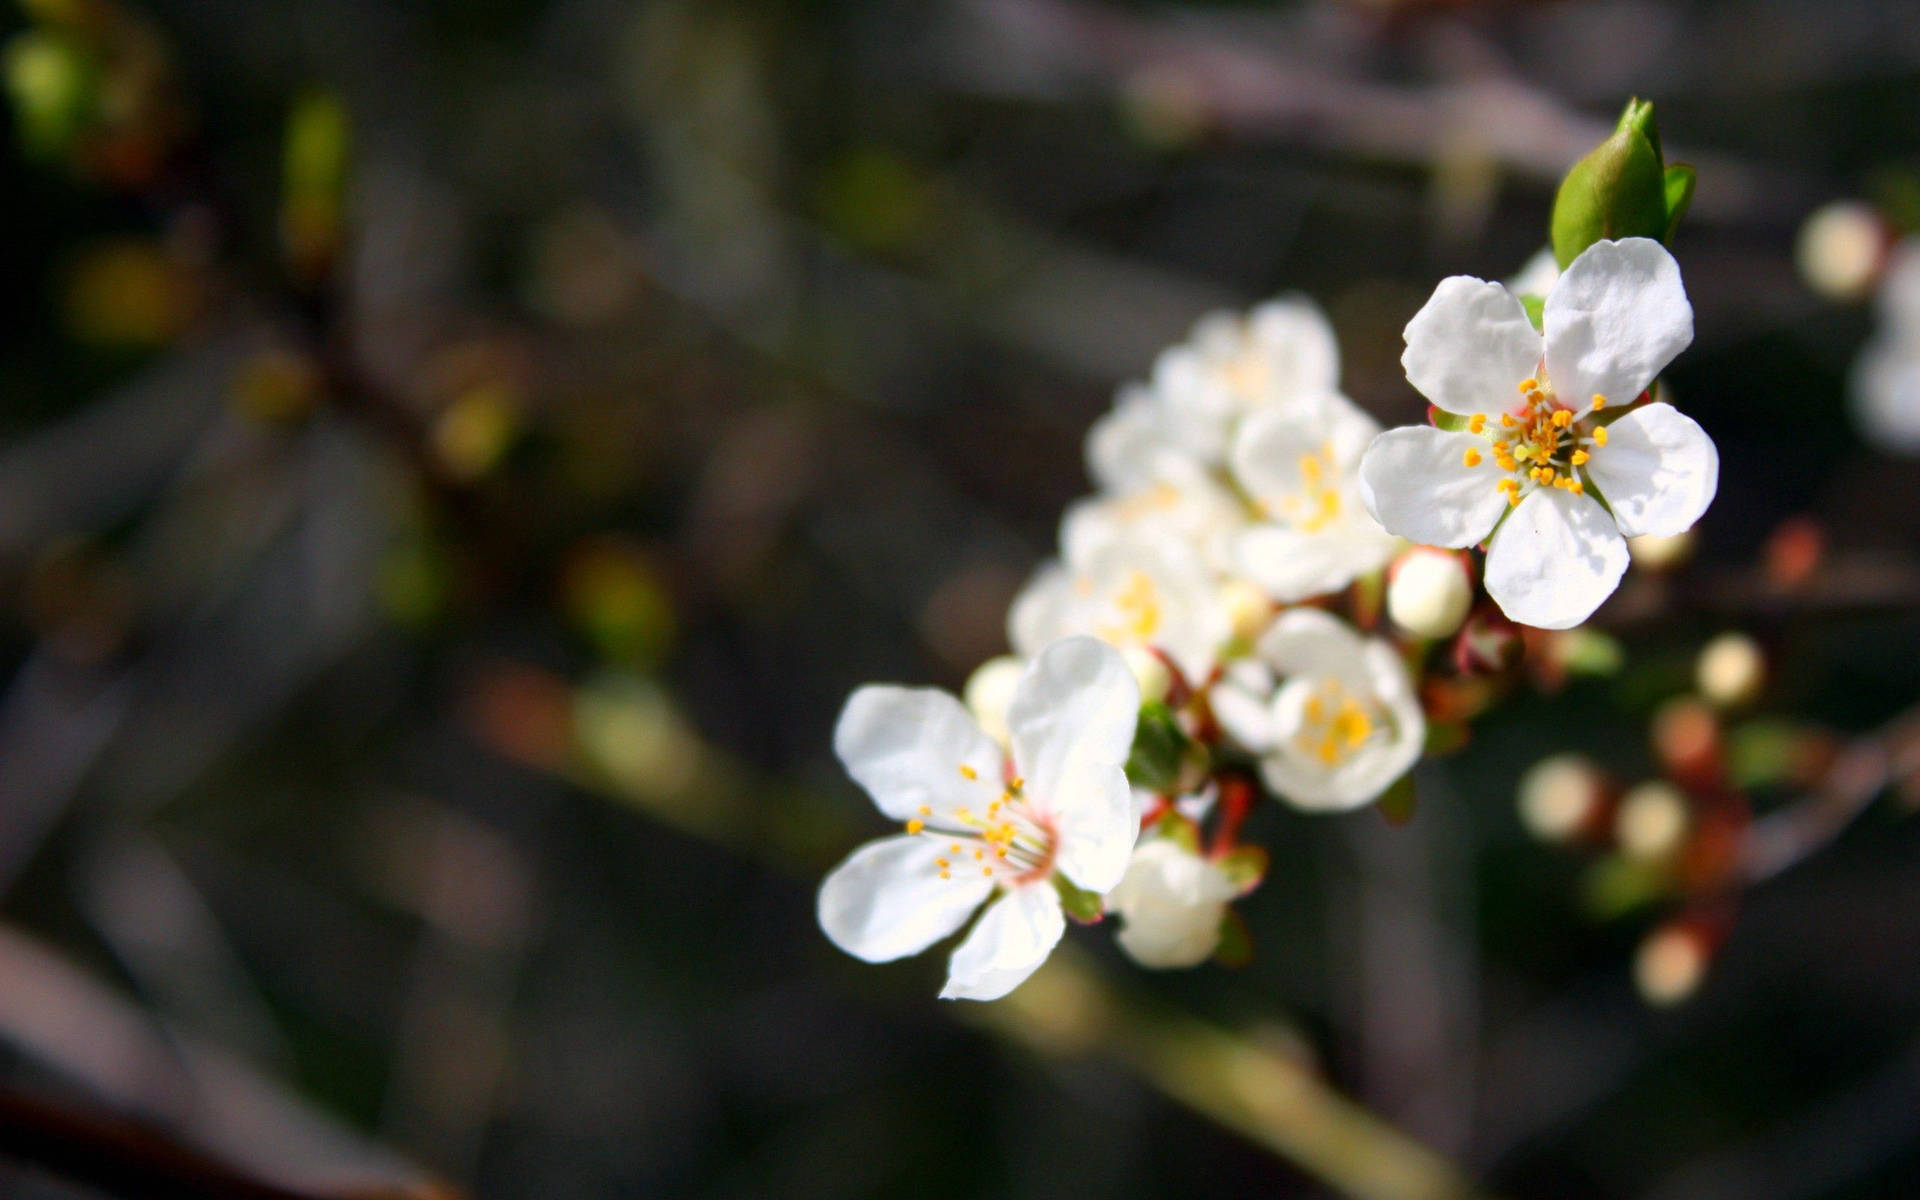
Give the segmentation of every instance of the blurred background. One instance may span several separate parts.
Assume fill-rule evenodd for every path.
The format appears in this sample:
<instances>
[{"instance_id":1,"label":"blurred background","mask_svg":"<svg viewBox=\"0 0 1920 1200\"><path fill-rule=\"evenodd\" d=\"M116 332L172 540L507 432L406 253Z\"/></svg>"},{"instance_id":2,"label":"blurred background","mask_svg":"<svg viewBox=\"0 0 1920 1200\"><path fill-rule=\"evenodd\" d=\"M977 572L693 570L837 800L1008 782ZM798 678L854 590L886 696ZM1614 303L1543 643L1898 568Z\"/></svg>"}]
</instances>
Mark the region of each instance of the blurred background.
<instances>
[{"instance_id":1,"label":"blurred background","mask_svg":"<svg viewBox=\"0 0 1920 1200\"><path fill-rule=\"evenodd\" d=\"M1579 750L1629 781L1655 773L1649 714L1686 688L1699 643L1728 628L1757 637L1774 669L1762 712L1847 736L1879 726L1920 696L1919 465L1880 454L1845 419L1845 374L1873 316L1812 292L1794 271L1795 232L1821 203L1865 196L1897 222L1920 209L1920 6L1849 0L1099 4L1089 0L307 0L28 0L4 14L9 123L0 186L0 1092L45 1107L0 1110L0 1192L21 1197L220 1195L213 1159L315 1196L436 1179L475 1197L1323 1196L1334 1186L1274 1150L1339 1131L1291 1105L1290 1080L1325 1080L1495 1192L1516 1197L1904 1197L1920 1190L1920 829L1896 797L1726 907L1720 952L1681 1004L1651 1005L1634 983L1636 951L1657 919L1595 881L1590 861L1529 838L1513 804L1517 778L1544 755ZM1151 976L1116 956L1104 930L1070 932L1069 973L991 1010L936 1002L940 955L876 969L840 956L813 923L813 889L827 866L885 824L831 759L830 722L850 688L875 679L956 686L1003 643L1005 607L1085 481L1079 440L1114 392L1205 311L1299 290L1324 305L1341 335L1346 390L1390 425L1422 416L1398 368L1401 328L1443 274L1510 275L1543 244L1553 186L1634 94L1656 101L1668 158L1697 166L1700 191L1678 241L1699 335L1667 381L1721 447L1723 480L1687 575L1629 590L1600 618L1625 653L1619 671L1498 709L1459 755L1424 767L1416 817L1255 815L1275 869L1247 903L1252 964ZM200 1193L50 1162L52 1145L91 1146L93 1113L210 1154ZM1822 564L1794 597L1753 585L1785 529ZM1374 1180L1372 1196L1438 1195Z\"/></svg>"}]
</instances>

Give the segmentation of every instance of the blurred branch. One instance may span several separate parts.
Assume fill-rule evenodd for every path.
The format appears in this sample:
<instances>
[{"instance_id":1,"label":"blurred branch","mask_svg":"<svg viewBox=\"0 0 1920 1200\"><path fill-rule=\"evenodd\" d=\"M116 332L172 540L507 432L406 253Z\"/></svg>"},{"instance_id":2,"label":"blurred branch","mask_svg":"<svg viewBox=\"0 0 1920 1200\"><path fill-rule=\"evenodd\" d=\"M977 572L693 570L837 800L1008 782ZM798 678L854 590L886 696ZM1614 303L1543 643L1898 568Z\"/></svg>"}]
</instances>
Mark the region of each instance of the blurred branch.
<instances>
[{"instance_id":1,"label":"blurred branch","mask_svg":"<svg viewBox=\"0 0 1920 1200\"><path fill-rule=\"evenodd\" d=\"M103 1104L138 1118L142 1125L18 1098L0 1106L0 1151L68 1176L137 1197L276 1198L319 1200L426 1200L454 1195L417 1168L353 1135L226 1051L159 1028L137 1006L14 929L0 929L0 1040L100 1098ZM149 1127L171 1128L200 1149L167 1140Z\"/></svg>"},{"instance_id":2,"label":"blurred branch","mask_svg":"<svg viewBox=\"0 0 1920 1200\"><path fill-rule=\"evenodd\" d=\"M1920 774L1920 706L1901 714L1882 728L1847 745L1828 770L1823 786L1803 799L1760 818L1749 827L1738 851L1739 877L1751 886L1784 872L1832 842L1890 783Z\"/></svg>"}]
</instances>

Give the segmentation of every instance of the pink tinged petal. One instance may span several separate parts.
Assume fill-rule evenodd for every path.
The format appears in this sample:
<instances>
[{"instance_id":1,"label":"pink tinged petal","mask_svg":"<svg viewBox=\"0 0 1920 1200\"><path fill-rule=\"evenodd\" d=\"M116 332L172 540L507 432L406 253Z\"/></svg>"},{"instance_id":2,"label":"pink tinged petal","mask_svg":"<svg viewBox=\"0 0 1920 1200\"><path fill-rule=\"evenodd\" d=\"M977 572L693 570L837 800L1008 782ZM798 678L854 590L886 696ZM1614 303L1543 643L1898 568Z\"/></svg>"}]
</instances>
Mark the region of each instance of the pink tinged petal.
<instances>
[{"instance_id":1,"label":"pink tinged petal","mask_svg":"<svg viewBox=\"0 0 1920 1200\"><path fill-rule=\"evenodd\" d=\"M948 879L942 879L938 859L945 857L946 843L931 836L903 835L870 842L854 852L825 878L817 898L817 916L824 933L840 950L869 962L883 962L916 953L959 929L992 891L994 881L957 862Z\"/></svg>"},{"instance_id":2,"label":"pink tinged petal","mask_svg":"<svg viewBox=\"0 0 1920 1200\"><path fill-rule=\"evenodd\" d=\"M1644 238L1596 242L1570 264L1544 302L1545 364L1557 395L1566 405L1582 409L1597 392L1616 406L1632 402L1693 339L1693 316L1676 261L1658 242Z\"/></svg>"},{"instance_id":3,"label":"pink tinged petal","mask_svg":"<svg viewBox=\"0 0 1920 1200\"><path fill-rule=\"evenodd\" d=\"M900 822L921 816L936 824L961 805L980 810L998 795L1004 759L996 743L986 735L957 698L936 689L872 685L858 689L848 700L835 730L834 749L851 776L867 791L883 814Z\"/></svg>"},{"instance_id":4,"label":"pink tinged petal","mask_svg":"<svg viewBox=\"0 0 1920 1200\"><path fill-rule=\"evenodd\" d=\"M1402 360L1409 382L1439 409L1458 414L1494 414L1511 409L1521 400L1516 385L1536 372L1543 345L1519 301L1501 285L1459 275L1442 281L1426 304L1407 325Z\"/></svg>"},{"instance_id":5,"label":"pink tinged petal","mask_svg":"<svg viewBox=\"0 0 1920 1200\"><path fill-rule=\"evenodd\" d=\"M1631 411L1609 425L1607 446L1595 449L1586 470L1603 495L1623 536L1678 534L1690 528L1706 510L1717 490L1719 459L1713 442L1696 422L1665 403L1653 403Z\"/></svg>"},{"instance_id":6,"label":"pink tinged petal","mask_svg":"<svg viewBox=\"0 0 1920 1200\"><path fill-rule=\"evenodd\" d=\"M1122 656L1106 642L1078 635L1051 643L1030 663L1009 706L1007 718L1016 770L1024 779L1028 801L1040 812L1064 818L1082 804L1095 814L1104 812L1111 799L1107 793L1112 768L1123 768L1132 743L1140 702L1138 683Z\"/></svg>"},{"instance_id":7,"label":"pink tinged petal","mask_svg":"<svg viewBox=\"0 0 1920 1200\"><path fill-rule=\"evenodd\" d=\"M943 999L995 1000L1011 992L1040 966L1064 933L1065 922L1059 899L1051 884L1045 881L1014 888L988 908L951 957L948 980L940 995Z\"/></svg>"},{"instance_id":8,"label":"pink tinged petal","mask_svg":"<svg viewBox=\"0 0 1920 1200\"><path fill-rule=\"evenodd\" d=\"M1594 498L1555 488L1541 486L1527 495L1495 535L1488 550L1484 578L1489 593L1510 620L1542 628L1563 629L1580 624L1614 591L1629 561L1625 542L1611 518Z\"/></svg>"},{"instance_id":9,"label":"pink tinged petal","mask_svg":"<svg viewBox=\"0 0 1920 1200\"><path fill-rule=\"evenodd\" d=\"M1502 475L1492 462L1485 438L1418 425L1391 429L1377 437L1368 448L1360 464L1360 491L1367 509L1388 532L1422 544L1454 548L1470 546L1486 537L1507 507L1505 496L1496 486ZM1475 449L1480 465L1466 467L1466 450Z\"/></svg>"}]
</instances>

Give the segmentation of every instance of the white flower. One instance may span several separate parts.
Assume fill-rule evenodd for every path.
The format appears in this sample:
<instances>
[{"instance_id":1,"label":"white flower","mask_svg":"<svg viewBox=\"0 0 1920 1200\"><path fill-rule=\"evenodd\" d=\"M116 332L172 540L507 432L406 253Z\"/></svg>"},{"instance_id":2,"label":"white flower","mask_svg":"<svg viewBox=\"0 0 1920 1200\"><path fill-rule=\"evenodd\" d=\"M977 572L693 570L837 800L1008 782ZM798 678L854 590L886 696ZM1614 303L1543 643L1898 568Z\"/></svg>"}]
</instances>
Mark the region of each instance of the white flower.
<instances>
[{"instance_id":1,"label":"white flower","mask_svg":"<svg viewBox=\"0 0 1920 1200\"><path fill-rule=\"evenodd\" d=\"M1239 663L1214 692L1214 711L1227 733L1244 748L1261 756L1262 776L1273 791L1302 810L1348 811L1374 800L1405 773L1421 755L1425 737L1425 718L1403 659L1387 640L1362 636L1339 619L1318 609L1297 609L1283 614L1259 641L1254 654L1261 668Z\"/></svg>"},{"instance_id":2,"label":"white flower","mask_svg":"<svg viewBox=\"0 0 1920 1200\"><path fill-rule=\"evenodd\" d=\"M1387 530L1424 544L1461 549L1491 536L1484 576L1488 592L1512 620L1539 627L1564 629L1584 621L1615 588L1628 563L1625 536L1681 533L1702 515L1717 489L1718 457L1712 442L1696 423L1666 403L1647 403L1601 417L1602 409L1630 406L1692 337L1692 315L1675 261L1656 241L1635 238L1597 242L1569 265L1545 300L1542 333L1534 331L1517 299L1501 285L1465 277L1446 278L1406 328L1403 362L1409 381L1439 409L1457 418L1458 428L1402 427L1376 437L1360 465L1365 503Z\"/></svg>"},{"instance_id":3,"label":"white flower","mask_svg":"<svg viewBox=\"0 0 1920 1200\"><path fill-rule=\"evenodd\" d=\"M851 695L835 730L835 753L884 814L905 824L906 833L872 842L847 857L822 883L817 908L820 925L837 947L866 961L879 962L914 954L959 929L976 909L998 894L953 954L942 997L988 1000L1004 996L1038 968L1062 934L1065 920L1052 877L1056 871L1084 890L1105 894L1121 880L1138 832L1125 769L1139 706L1137 686L1119 654L1093 638L1074 638L1049 645L1028 667L1007 710L1011 757L974 722L958 699L936 689L867 685Z\"/></svg>"},{"instance_id":4,"label":"white flower","mask_svg":"<svg viewBox=\"0 0 1920 1200\"><path fill-rule=\"evenodd\" d=\"M1285 406L1264 408L1248 416L1240 426L1230 453L1231 472L1261 511L1265 521L1239 534L1235 544L1237 566L1280 602L1292 602L1343 588L1358 576L1384 567L1402 544L1364 510L1357 471L1363 454L1379 430L1377 423L1345 397L1330 393Z\"/></svg>"},{"instance_id":5,"label":"white flower","mask_svg":"<svg viewBox=\"0 0 1920 1200\"><path fill-rule=\"evenodd\" d=\"M1169 837L1156 837L1138 844L1124 878L1107 898L1108 908L1124 922L1115 938L1123 950L1140 965L1151 968L1181 968L1195 966L1210 957L1218 947L1228 903L1239 890L1222 867L1188 850Z\"/></svg>"},{"instance_id":6,"label":"white flower","mask_svg":"<svg viewBox=\"0 0 1920 1200\"><path fill-rule=\"evenodd\" d=\"M1854 416L1864 435L1881 448L1901 455L1920 455L1920 241L1909 239L1895 247L1875 301L1881 324L1857 357L1850 381Z\"/></svg>"},{"instance_id":7,"label":"white flower","mask_svg":"<svg viewBox=\"0 0 1920 1200\"><path fill-rule=\"evenodd\" d=\"M1176 553L1195 556L1216 578L1231 570L1233 537L1249 523L1244 507L1225 487L1202 474L1179 484L1164 480L1135 493L1097 495L1074 502L1066 511L1061 522L1060 541L1063 560L1072 565L1088 564L1109 544L1125 541L1156 542L1172 546Z\"/></svg>"},{"instance_id":8,"label":"white flower","mask_svg":"<svg viewBox=\"0 0 1920 1200\"><path fill-rule=\"evenodd\" d=\"M1533 296L1544 297L1549 294L1561 274L1552 248L1543 248L1530 257L1517 274L1505 281L1506 288L1517 296Z\"/></svg>"},{"instance_id":9,"label":"white flower","mask_svg":"<svg viewBox=\"0 0 1920 1200\"><path fill-rule=\"evenodd\" d=\"M1231 636L1230 619L1210 570L1192 548L1170 539L1118 535L1071 559L1042 566L1015 600L1008 617L1009 636L1016 653L1030 656L1055 639L1088 633L1122 649L1158 649L1166 653L1190 680L1203 681L1211 672L1219 648Z\"/></svg>"},{"instance_id":10,"label":"white flower","mask_svg":"<svg viewBox=\"0 0 1920 1200\"><path fill-rule=\"evenodd\" d=\"M1331 327L1317 306L1305 298L1290 296L1263 303L1244 316L1225 312L1210 313L1197 323L1189 341L1164 351L1155 364L1152 379L1155 398L1165 409L1164 429L1173 444L1203 463L1216 466L1223 462L1239 419L1253 410L1337 390L1339 372L1338 346Z\"/></svg>"}]
</instances>

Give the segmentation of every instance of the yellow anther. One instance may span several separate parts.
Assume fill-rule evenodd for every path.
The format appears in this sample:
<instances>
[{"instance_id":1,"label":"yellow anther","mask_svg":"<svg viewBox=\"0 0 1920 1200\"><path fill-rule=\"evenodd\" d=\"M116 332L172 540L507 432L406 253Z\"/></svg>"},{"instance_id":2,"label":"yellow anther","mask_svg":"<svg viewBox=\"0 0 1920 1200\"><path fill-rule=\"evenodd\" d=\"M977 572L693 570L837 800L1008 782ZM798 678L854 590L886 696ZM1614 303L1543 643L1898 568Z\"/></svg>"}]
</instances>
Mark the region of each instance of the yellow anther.
<instances>
[{"instance_id":1,"label":"yellow anther","mask_svg":"<svg viewBox=\"0 0 1920 1200\"><path fill-rule=\"evenodd\" d=\"M990 877L993 873L992 866L983 866L981 872L983 876Z\"/></svg>"},{"instance_id":2,"label":"yellow anther","mask_svg":"<svg viewBox=\"0 0 1920 1200\"><path fill-rule=\"evenodd\" d=\"M1485 414L1475 413L1469 418L1467 427L1470 433L1481 434L1485 427Z\"/></svg>"},{"instance_id":3,"label":"yellow anther","mask_svg":"<svg viewBox=\"0 0 1920 1200\"><path fill-rule=\"evenodd\" d=\"M1004 846L1003 846L995 850L995 857L999 859L1005 859L1008 855L1008 849Z\"/></svg>"},{"instance_id":4,"label":"yellow anther","mask_svg":"<svg viewBox=\"0 0 1920 1200\"><path fill-rule=\"evenodd\" d=\"M962 776L969 781L973 781L978 779L978 771L970 765L964 764L959 765L959 771Z\"/></svg>"},{"instance_id":5,"label":"yellow anther","mask_svg":"<svg viewBox=\"0 0 1920 1200\"><path fill-rule=\"evenodd\" d=\"M1500 422L1503 427L1511 428L1515 427L1519 424L1510 414L1502 413L1500 417Z\"/></svg>"},{"instance_id":6,"label":"yellow anther","mask_svg":"<svg viewBox=\"0 0 1920 1200\"><path fill-rule=\"evenodd\" d=\"M930 806L924 804L918 807L918 811L921 816L930 816L932 811Z\"/></svg>"},{"instance_id":7,"label":"yellow anther","mask_svg":"<svg viewBox=\"0 0 1920 1200\"><path fill-rule=\"evenodd\" d=\"M1596 445L1603 446L1607 444L1608 438L1608 430L1604 427L1600 427L1593 430L1592 439Z\"/></svg>"},{"instance_id":8,"label":"yellow anther","mask_svg":"<svg viewBox=\"0 0 1920 1200\"><path fill-rule=\"evenodd\" d=\"M1519 382L1518 389L1522 394L1538 391L1539 385L1537 378L1532 377L1528 377Z\"/></svg>"},{"instance_id":9,"label":"yellow anther","mask_svg":"<svg viewBox=\"0 0 1920 1200\"><path fill-rule=\"evenodd\" d=\"M1024 785L1024 781L1022 777L1016 776L1008 782L1008 791L1012 794L1017 794L1021 792Z\"/></svg>"},{"instance_id":10,"label":"yellow anther","mask_svg":"<svg viewBox=\"0 0 1920 1200\"><path fill-rule=\"evenodd\" d=\"M1562 409L1554 412L1551 416L1551 421L1556 428L1566 428L1573 421L1573 413L1569 410Z\"/></svg>"},{"instance_id":11,"label":"yellow anther","mask_svg":"<svg viewBox=\"0 0 1920 1200\"><path fill-rule=\"evenodd\" d=\"M935 860L935 865L944 871L950 867L950 861L944 858L939 858Z\"/></svg>"},{"instance_id":12,"label":"yellow anther","mask_svg":"<svg viewBox=\"0 0 1920 1200\"><path fill-rule=\"evenodd\" d=\"M1579 466L1583 465L1589 461L1591 456L1586 450L1575 450L1572 454L1570 460L1573 466Z\"/></svg>"},{"instance_id":13,"label":"yellow anther","mask_svg":"<svg viewBox=\"0 0 1920 1200\"><path fill-rule=\"evenodd\" d=\"M983 860L985 852L984 849L976 848L972 853L973 858L977 861Z\"/></svg>"},{"instance_id":14,"label":"yellow anther","mask_svg":"<svg viewBox=\"0 0 1920 1200\"><path fill-rule=\"evenodd\" d=\"M1584 495L1584 485L1582 481L1578 479L1571 479L1569 489L1574 495Z\"/></svg>"},{"instance_id":15,"label":"yellow anther","mask_svg":"<svg viewBox=\"0 0 1920 1200\"><path fill-rule=\"evenodd\" d=\"M1516 490L1507 493L1507 501L1510 507L1517 506L1520 502L1521 498L1519 492Z\"/></svg>"},{"instance_id":16,"label":"yellow anther","mask_svg":"<svg viewBox=\"0 0 1920 1200\"><path fill-rule=\"evenodd\" d=\"M905 829L908 834L919 834L924 830L925 826L924 821L917 819L910 819L905 824Z\"/></svg>"},{"instance_id":17,"label":"yellow anther","mask_svg":"<svg viewBox=\"0 0 1920 1200\"><path fill-rule=\"evenodd\" d=\"M1482 457L1479 451L1475 448L1469 447L1463 452L1463 465L1470 468L1480 465Z\"/></svg>"},{"instance_id":18,"label":"yellow anther","mask_svg":"<svg viewBox=\"0 0 1920 1200\"><path fill-rule=\"evenodd\" d=\"M1596 393L1592 398L1592 410L1597 411L1605 408L1608 401L1605 395Z\"/></svg>"},{"instance_id":19,"label":"yellow anther","mask_svg":"<svg viewBox=\"0 0 1920 1200\"><path fill-rule=\"evenodd\" d=\"M1551 484L1555 481L1556 473L1552 467L1542 467L1542 483Z\"/></svg>"}]
</instances>

